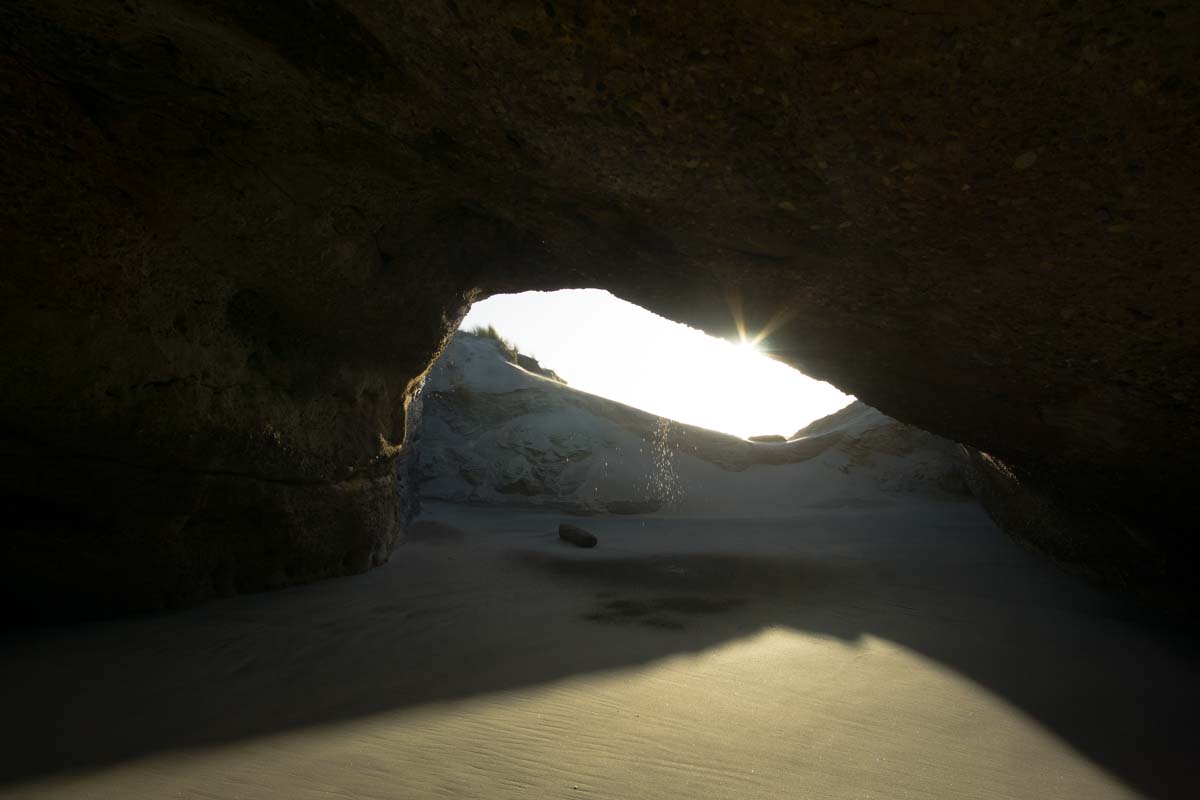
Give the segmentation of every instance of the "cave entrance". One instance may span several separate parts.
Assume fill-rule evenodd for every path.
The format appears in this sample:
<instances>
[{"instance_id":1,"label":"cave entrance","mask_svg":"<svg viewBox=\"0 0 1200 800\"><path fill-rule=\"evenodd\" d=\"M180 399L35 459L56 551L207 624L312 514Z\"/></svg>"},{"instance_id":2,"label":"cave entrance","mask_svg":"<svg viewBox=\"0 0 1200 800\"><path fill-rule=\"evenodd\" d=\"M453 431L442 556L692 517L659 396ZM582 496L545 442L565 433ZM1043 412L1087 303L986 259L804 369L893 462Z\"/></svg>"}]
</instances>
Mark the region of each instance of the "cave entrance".
<instances>
[{"instance_id":1,"label":"cave entrance","mask_svg":"<svg viewBox=\"0 0 1200 800\"><path fill-rule=\"evenodd\" d=\"M638 408L660 417L741 437L780 436L787 438L813 421L847 406L854 399L827 383L815 380L770 357L767 344L749 339L732 343L662 317L597 288L493 296L474 305L459 328L466 330L490 331L506 340L515 352L534 359L574 388Z\"/></svg>"},{"instance_id":2,"label":"cave entrance","mask_svg":"<svg viewBox=\"0 0 1200 800\"><path fill-rule=\"evenodd\" d=\"M855 413L851 397L770 358L756 341L731 343L668 320L598 289L499 295L474 306L426 379L418 406L417 482L425 499L493 505L533 505L581 513L735 513L778 507L779 498L824 495L834 490L822 476L843 464L824 464L812 456L829 451L829 437L795 436L817 418ZM820 491L794 492L797 480ZM820 480L807 480L800 471L813 472Z\"/></svg>"}]
</instances>

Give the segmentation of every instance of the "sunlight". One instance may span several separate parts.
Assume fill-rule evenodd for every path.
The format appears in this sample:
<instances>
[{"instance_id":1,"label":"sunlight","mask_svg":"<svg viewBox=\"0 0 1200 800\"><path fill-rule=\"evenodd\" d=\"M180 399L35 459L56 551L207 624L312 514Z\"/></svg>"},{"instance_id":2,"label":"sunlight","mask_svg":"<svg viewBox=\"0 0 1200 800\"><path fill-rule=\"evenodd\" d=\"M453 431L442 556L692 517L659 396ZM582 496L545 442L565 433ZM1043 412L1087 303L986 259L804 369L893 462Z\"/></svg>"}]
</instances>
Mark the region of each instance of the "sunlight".
<instances>
[{"instance_id":1,"label":"sunlight","mask_svg":"<svg viewBox=\"0 0 1200 800\"><path fill-rule=\"evenodd\" d=\"M734 344L735 348L743 355L752 355L760 353L757 340L744 340Z\"/></svg>"},{"instance_id":2,"label":"sunlight","mask_svg":"<svg viewBox=\"0 0 1200 800\"><path fill-rule=\"evenodd\" d=\"M791 435L812 421L840 409L854 399L828 384L808 377L760 352L758 338L747 333L735 344L663 318L599 289L501 295L476 303L462 323L463 328L492 324L523 353L537 358L574 387L672 419L744 437L760 434Z\"/></svg>"}]
</instances>

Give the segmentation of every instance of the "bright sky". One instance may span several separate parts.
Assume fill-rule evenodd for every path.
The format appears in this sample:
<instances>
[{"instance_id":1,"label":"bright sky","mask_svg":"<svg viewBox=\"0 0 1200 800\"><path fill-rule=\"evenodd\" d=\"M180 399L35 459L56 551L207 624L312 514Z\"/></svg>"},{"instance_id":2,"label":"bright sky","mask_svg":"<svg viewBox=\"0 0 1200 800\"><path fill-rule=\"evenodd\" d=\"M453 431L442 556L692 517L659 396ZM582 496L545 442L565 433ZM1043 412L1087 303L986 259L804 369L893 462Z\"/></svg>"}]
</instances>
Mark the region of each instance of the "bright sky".
<instances>
[{"instance_id":1,"label":"bright sky","mask_svg":"<svg viewBox=\"0 0 1200 800\"><path fill-rule=\"evenodd\" d=\"M603 291L590 289L498 295L475 304L461 325L465 328L491 324L523 353L537 358L543 366L554 370L573 387L679 421L744 437L759 434L791 435L810 422L838 410L854 399L828 384L811 378L746 346L738 346L661 317Z\"/></svg>"}]
</instances>

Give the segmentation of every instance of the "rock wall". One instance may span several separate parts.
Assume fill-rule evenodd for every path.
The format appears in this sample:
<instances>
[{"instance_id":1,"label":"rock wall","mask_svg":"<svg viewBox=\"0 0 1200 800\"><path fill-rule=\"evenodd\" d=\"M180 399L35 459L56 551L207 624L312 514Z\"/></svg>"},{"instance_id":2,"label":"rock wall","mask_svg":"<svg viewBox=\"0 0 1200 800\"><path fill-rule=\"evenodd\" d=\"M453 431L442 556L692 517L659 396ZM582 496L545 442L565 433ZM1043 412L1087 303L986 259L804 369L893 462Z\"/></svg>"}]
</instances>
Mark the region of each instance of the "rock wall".
<instances>
[{"instance_id":1,"label":"rock wall","mask_svg":"<svg viewBox=\"0 0 1200 800\"><path fill-rule=\"evenodd\" d=\"M22 596L38 585L145 606L359 570L385 557L403 527L392 462L404 438L406 405L418 381L472 300L500 291L595 286L718 335L761 334L779 357L904 421L969 444L1034 478L1048 495L1095 503L1143 537L1168 565L1190 563L1197 545L1170 523L1197 491L1198 270L1200 142L1200 10L1192 4L903 0L891 3L547 2L320 0L181 0L112 4L15 0L0 7L0 196L5 264L0 279L0 490L9 509L0 554Z\"/></svg>"}]
</instances>

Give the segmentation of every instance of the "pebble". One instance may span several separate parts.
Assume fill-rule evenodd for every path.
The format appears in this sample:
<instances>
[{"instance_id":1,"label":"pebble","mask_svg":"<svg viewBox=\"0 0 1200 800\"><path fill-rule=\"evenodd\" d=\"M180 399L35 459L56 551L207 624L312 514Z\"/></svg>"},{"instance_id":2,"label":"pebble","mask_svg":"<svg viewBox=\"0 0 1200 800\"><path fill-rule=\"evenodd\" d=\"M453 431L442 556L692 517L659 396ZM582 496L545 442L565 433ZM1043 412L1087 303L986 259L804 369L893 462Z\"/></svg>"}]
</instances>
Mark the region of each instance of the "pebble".
<instances>
[{"instance_id":1,"label":"pebble","mask_svg":"<svg viewBox=\"0 0 1200 800\"><path fill-rule=\"evenodd\" d=\"M598 542L597 537L591 533L574 525L567 523L560 523L559 528L559 536L562 540L583 548L591 548L596 546Z\"/></svg>"}]
</instances>

